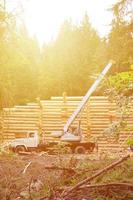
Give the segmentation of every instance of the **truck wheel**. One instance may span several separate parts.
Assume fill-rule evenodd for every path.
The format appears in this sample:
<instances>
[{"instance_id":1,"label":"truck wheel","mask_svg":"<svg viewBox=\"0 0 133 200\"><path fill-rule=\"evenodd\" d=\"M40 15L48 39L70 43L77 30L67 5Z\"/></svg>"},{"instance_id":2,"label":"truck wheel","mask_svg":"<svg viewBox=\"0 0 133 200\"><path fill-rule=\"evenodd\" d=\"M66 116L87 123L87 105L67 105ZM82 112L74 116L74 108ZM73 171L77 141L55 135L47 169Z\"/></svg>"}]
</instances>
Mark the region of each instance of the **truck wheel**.
<instances>
[{"instance_id":1,"label":"truck wheel","mask_svg":"<svg viewBox=\"0 0 133 200\"><path fill-rule=\"evenodd\" d=\"M15 151L16 153L25 152L26 150L24 146L17 146L15 149Z\"/></svg>"},{"instance_id":2,"label":"truck wheel","mask_svg":"<svg viewBox=\"0 0 133 200\"><path fill-rule=\"evenodd\" d=\"M74 151L76 154L84 154L86 151L85 147L81 146L77 146Z\"/></svg>"}]
</instances>

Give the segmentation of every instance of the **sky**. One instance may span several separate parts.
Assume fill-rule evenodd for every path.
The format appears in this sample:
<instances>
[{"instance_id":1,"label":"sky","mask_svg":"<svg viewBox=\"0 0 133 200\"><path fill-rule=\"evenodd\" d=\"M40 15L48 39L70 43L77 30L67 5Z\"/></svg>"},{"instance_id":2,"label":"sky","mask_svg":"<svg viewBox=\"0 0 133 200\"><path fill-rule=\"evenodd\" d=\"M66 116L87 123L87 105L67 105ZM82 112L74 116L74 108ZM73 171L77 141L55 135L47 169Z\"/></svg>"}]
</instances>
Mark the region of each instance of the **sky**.
<instances>
[{"instance_id":1,"label":"sky","mask_svg":"<svg viewBox=\"0 0 133 200\"><path fill-rule=\"evenodd\" d=\"M51 39L55 39L57 35L61 25L65 19L71 19L74 24L79 24L82 19L84 14L87 13L90 18L90 21L93 27L97 30L101 37L106 36L110 29L109 23L110 25L112 18L112 13L106 10L111 7L111 5L118 1L116 0L6 0L6 5L8 9L13 10L23 10L23 17L27 26L30 35L36 35L36 36L41 44L45 42L49 42Z\"/></svg>"}]
</instances>

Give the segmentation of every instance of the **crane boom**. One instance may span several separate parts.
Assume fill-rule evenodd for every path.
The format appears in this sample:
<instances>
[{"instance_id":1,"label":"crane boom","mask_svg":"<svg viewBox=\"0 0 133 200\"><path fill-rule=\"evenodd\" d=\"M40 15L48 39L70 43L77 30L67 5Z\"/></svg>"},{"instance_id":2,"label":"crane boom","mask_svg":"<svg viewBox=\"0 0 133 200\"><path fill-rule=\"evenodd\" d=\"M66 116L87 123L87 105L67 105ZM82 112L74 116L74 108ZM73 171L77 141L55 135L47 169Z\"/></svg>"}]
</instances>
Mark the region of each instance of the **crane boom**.
<instances>
[{"instance_id":1,"label":"crane boom","mask_svg":"<svg viewBox=\"0 0 133 200\"><path fill-rule=\"evenodd\" d=\"M100 83L104 77L111 67L113 63L111 60L105 67L104 69L93 84L86 94L83 98L81 102L77 108L70 117L66 123L64 127L64 132L65 134L68 130L68 129L75 119L81 110L82 110L86 103L89 99L92 94L96 89L97 87Z\"/></svg>"}]
</instances>

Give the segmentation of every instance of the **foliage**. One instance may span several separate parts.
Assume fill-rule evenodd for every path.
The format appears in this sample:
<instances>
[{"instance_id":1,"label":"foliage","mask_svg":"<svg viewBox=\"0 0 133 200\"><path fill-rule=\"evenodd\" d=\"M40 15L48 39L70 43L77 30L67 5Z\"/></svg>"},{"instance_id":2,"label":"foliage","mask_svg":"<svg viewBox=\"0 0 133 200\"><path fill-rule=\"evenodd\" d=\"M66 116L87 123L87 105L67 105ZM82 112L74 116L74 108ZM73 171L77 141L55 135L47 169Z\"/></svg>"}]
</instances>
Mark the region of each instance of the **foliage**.
<instances>
[{"instance_id":1,"label":"foliage","mask_svg":"<svg viewBox=\"0 0 133 200\"><path fill-rule=\"evenodd\" d=\"M119 115L119 120L113 122L112 124L107 131L107 132L111 134L115 133L118 134L122 130L120 129L124 130L124 128L129 129L130 128L125 125L127 125L127 121L129 116L132 111L133 97L133 73L132 69L133 59L133 34L132 30L133 25L132 20L132 1L130 0L122 0L118 2L111 9L114 15L114 17L111 26L112 24L112 29L109 35L108 40L108 57L112 57L115 60L116 64L115 64L113 72L115 72L115 75L109 77L109 78L105 85L106 85L106 89L109 88L106 91L111 101L115 101L117 105Z\"/></svg>"},{"instance_id":2,"label":"foliage","mask_svg":"<svg viewBox=\"0 0 133 200\"><path fill-rule=\"evenodd\" d=\"M1 38L0 43L0 72L1 76L0 77L0 106L3 107L8 107L17 103L25 103L29 100L31 100L36 97L35 90L34 91L35 85L38 84L34 81L36 77L36 71L39 61L39 47L35 39L31 39L28 35L26 28L24 24L22 24L19 30L17 30L17 26L14 24L16 23L14 18L11 15L6 24L7 28L7 33ZM32 93L28 92L32 90ZM5 23L5 21L2 22Z\"/></svg>"},{"instance_id":3,"label":"foliage","mask_svg":"<svg viewBox=\"0 0 133 200\"><path fill-rule=\"evenodd\" d=\"M111 10L113 13L114 17L111 25L112 29L109 35L108 40L109 43L108 48L108 57L110 57L116 61L115 72L117 71L117 72L129 70L129 66L133 63L133 53L132 55L133 49L133 24L132 5L132 0L121 0L113 6Z\"/></svg>"},{"instance_id":4,"label":"foliage","mask_svg":"<svg viewBox=\"0 0 133 200\"><path fill-rule=\"evenodd\" d=\"M131 138L127 138L129 139L126 141L128 145L133 145L133 137L129 137Z\"/></svg>"},{"instance_id":5,"label":"foliage","mask_svg":"<svg viewBox=\"0 0 133 200\"><path fill-rule=\"evenodd\" d=\"M106 134L111 135L115 133L116 136L118 137L121 130L133 130L133 128L128 126L128 119L132 111L133 101L133 71L128 71L130 72L122 72L108 78L106 84L106 93L111 101L116 103L117 109L118 114L119 112L119 117L117 117L117 121L113 121L109 128L108 127L105 131Z\"/></svg>"},{"instance_id":6,"label":"foliage","mask_svg":"<svg viewBox=\"0 0 133 200\"><path fill-rule=\"evenodd\" d=\"M110 86L114 87L116 91L120 94L121 93L125 94L127 96L131 95L133 91L132 88L133 88L132 84L133 86L133 71L129 71L131 72L126 72L118 73L117 75L113 76L112 76L109 78Z\"/></svg>"}]
</instances>

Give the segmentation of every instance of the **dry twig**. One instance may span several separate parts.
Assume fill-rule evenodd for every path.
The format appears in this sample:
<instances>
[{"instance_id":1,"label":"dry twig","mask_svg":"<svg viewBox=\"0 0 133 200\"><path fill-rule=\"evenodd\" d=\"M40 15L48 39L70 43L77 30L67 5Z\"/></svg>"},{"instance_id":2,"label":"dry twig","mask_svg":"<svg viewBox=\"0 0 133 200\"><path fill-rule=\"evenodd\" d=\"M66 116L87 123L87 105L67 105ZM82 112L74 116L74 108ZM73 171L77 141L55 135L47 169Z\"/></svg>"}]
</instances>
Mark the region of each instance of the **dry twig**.
<instances>
[{"instance_id":1,"label":"dry twig","mask_svg":"<svg viewBox=\"0 0 133 200\"><path fill-rule=\"evenodd\" d=\"M31 164L33 162L30 161L25 167L22 173L23 174L25 174L28 168Z\"/></svg>"}]
</instances>

